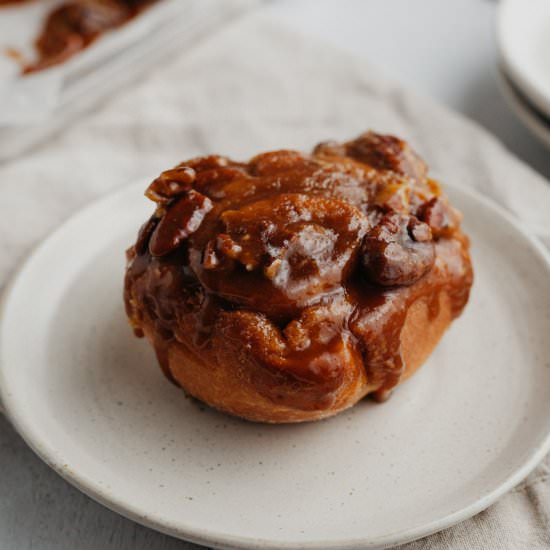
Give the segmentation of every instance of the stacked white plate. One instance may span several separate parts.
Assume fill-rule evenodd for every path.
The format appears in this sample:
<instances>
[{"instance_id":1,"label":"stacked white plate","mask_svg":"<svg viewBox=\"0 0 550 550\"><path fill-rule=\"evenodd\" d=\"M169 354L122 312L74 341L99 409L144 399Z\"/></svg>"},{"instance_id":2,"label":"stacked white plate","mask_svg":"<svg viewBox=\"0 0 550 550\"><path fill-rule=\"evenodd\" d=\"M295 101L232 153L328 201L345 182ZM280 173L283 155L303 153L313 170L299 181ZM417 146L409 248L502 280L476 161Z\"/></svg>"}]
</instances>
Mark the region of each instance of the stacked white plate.
<instances>
[{"instance_id":1,"label":"stacked white plate","mask_svg":"<svg viewBox=\"0 0 550 550\"><path fill-rule=\"evenodd\" d=\"M526 126L550 148L550 0L502 0L499 10L497 29L497 37L500 59L500 82L504 95L511 107Z\"/></svg>"}]
</instances>

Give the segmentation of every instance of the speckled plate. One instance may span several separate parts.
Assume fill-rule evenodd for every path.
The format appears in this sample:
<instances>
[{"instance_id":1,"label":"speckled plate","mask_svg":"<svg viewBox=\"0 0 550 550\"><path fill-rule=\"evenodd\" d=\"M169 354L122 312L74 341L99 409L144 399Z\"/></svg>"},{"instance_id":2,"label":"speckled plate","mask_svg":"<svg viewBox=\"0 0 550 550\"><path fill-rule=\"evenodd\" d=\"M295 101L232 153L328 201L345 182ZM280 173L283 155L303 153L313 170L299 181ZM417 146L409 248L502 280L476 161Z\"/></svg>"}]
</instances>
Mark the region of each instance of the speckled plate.
<instances>
[{"instance_id":1,"label":"speckled plate","mask_svg":"<svg viewBox=\"0 0 550 550\"><path fill-rule=\"evenodd\" d=\"M480 511L521 480L549 449L550 411L550 263L545 251L501 210L484 199L455 187L448 189L454 202L465 214L465 226L471 237L476 279L470 305L452 327L425 366L383 405L367 401L332 419L310 424L283 426L256 425L225 416L185 398L182 392L165 380L146 341L135 339L126 322L121 300L124 251L152 207L142 196L142 184L130 187L83 210L44 242L27 261L6 292L0 326L0 394L9 418L32 448L61 475L98 501L132 519L172 535L219 548L376 548L417 538L447 527Z\"/></svg>"}]
</instances>

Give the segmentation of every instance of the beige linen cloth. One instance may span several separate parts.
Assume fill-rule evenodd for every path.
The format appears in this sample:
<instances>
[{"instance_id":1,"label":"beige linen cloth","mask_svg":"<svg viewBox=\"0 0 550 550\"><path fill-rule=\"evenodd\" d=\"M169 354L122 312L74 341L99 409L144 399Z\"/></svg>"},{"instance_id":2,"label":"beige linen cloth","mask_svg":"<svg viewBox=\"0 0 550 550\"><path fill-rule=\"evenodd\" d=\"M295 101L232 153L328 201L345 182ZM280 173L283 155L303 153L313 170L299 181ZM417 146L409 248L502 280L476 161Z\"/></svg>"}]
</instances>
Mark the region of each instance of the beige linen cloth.
<instances>
[{"instance_id":1,"label":"beige linen cloth","mask_svg":"<svg viewBox=\"0 0 550 550\"><path fill-rule=\"evenodd\" d=\"M426 99L417 96L388 81L366 61L353 58L299 35L274 26L260 13L252 13L155 70L133 88L124 91L44 145L0 167L0 286L35 244L80 207L119 186L148 177L186 158L214 151L244 159L261 150L284 147L308 150L321 139L347 139L368 128L401 136L410 141L442 180L475 187L507 208L536 233L549 231L550 184L506 152L494 138L472 123ZM483 513L443 532L403 546L407 549L550 549L550 460L548 456L527 479Z\"/></svg>"}]
</instances>

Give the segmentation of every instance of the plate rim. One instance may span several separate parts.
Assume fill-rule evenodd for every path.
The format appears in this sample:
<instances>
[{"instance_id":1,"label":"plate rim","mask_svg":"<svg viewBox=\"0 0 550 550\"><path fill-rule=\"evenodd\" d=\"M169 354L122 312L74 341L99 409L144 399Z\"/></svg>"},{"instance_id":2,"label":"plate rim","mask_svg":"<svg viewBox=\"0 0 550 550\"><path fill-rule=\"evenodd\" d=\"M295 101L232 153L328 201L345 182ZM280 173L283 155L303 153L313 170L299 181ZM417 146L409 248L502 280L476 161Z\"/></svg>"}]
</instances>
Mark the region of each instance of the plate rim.
<instances>
[{"instance_id":1,"label":"plate rim","mask_svg":"<svg viewBox=\"0 0 550 550\"><path fill-rule=\"evenodd\" d=\"M529 100L521 94L521 91L516 89L508 76L504 67L497 68L497 82L501 92L508 106L526 128L536 138L546 147L550 147L550 124L546 124L544 115L538 112L537 107L528 103Z\"/></svg>"},{"instance_id":2,"label":"plate rim","mask_svg":"<svg viewBox=\"0 0 550 550\"><path fill-rule=\"evenodd\" d=\"M180 523L170 525L159 516L140 513L136 507L119 496L94 483L94 479L73 469L66 469L60 457L41 448L40 438L32 424L24 419L24 414L18 414L15 400L6 390L6 360L2 352L5 335L9 321L6 313L21 277L32 265L32 261L39 253L67 231L81 216L100 209L106 204L118 200L132 189L144 188L140 178L139 184L135 181L96 199L71 215L53 231L31 249L27 257L12 274L0 297L0 409L18 433L38 457L69 483L86 495L107 508L131 520L165 534L198 544L233 550L242 549L325 549L350 550L360 547L374 549L410 542L450 527L484 510L524 479L550 450L550 429L539 445L529 452L520 467L508 475L493 489L480 496L468 506L423 525L374 538L363 538L301 541L268 539L227 534L198 528ZM502 206L473 188L446 183L442 186L465 195L470 199L481 204L510 225L529 243L533 253L539 256L550 276L550 253L536 237Z\"/></svg>"}]
</instances>

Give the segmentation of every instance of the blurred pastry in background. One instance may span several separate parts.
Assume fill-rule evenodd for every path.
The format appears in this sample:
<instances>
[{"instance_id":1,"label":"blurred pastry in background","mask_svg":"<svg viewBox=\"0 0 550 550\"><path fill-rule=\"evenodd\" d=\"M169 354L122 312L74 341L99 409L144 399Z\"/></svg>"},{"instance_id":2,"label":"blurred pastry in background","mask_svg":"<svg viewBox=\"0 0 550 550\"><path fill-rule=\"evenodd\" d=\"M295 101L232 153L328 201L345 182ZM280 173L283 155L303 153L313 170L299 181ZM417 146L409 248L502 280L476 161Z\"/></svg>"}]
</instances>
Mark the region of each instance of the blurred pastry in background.
<instances>
[{"instance_id":1,"label":"blurred pastry in background","mask_svg":"<svg viewBox=\"0 0 550 550\"><path fill-rule=\"evenodd\" d=\"M42 70L62 63L85 48L107 31L117 28L136 16L147 7L160 0L73 0L61 4L49 13L35 42L37 59L30 63L24 63L22 67L22 73L27 74ZM0 6L25 2L28 0L0 0Z\"/></svg>"}]
</instances>

